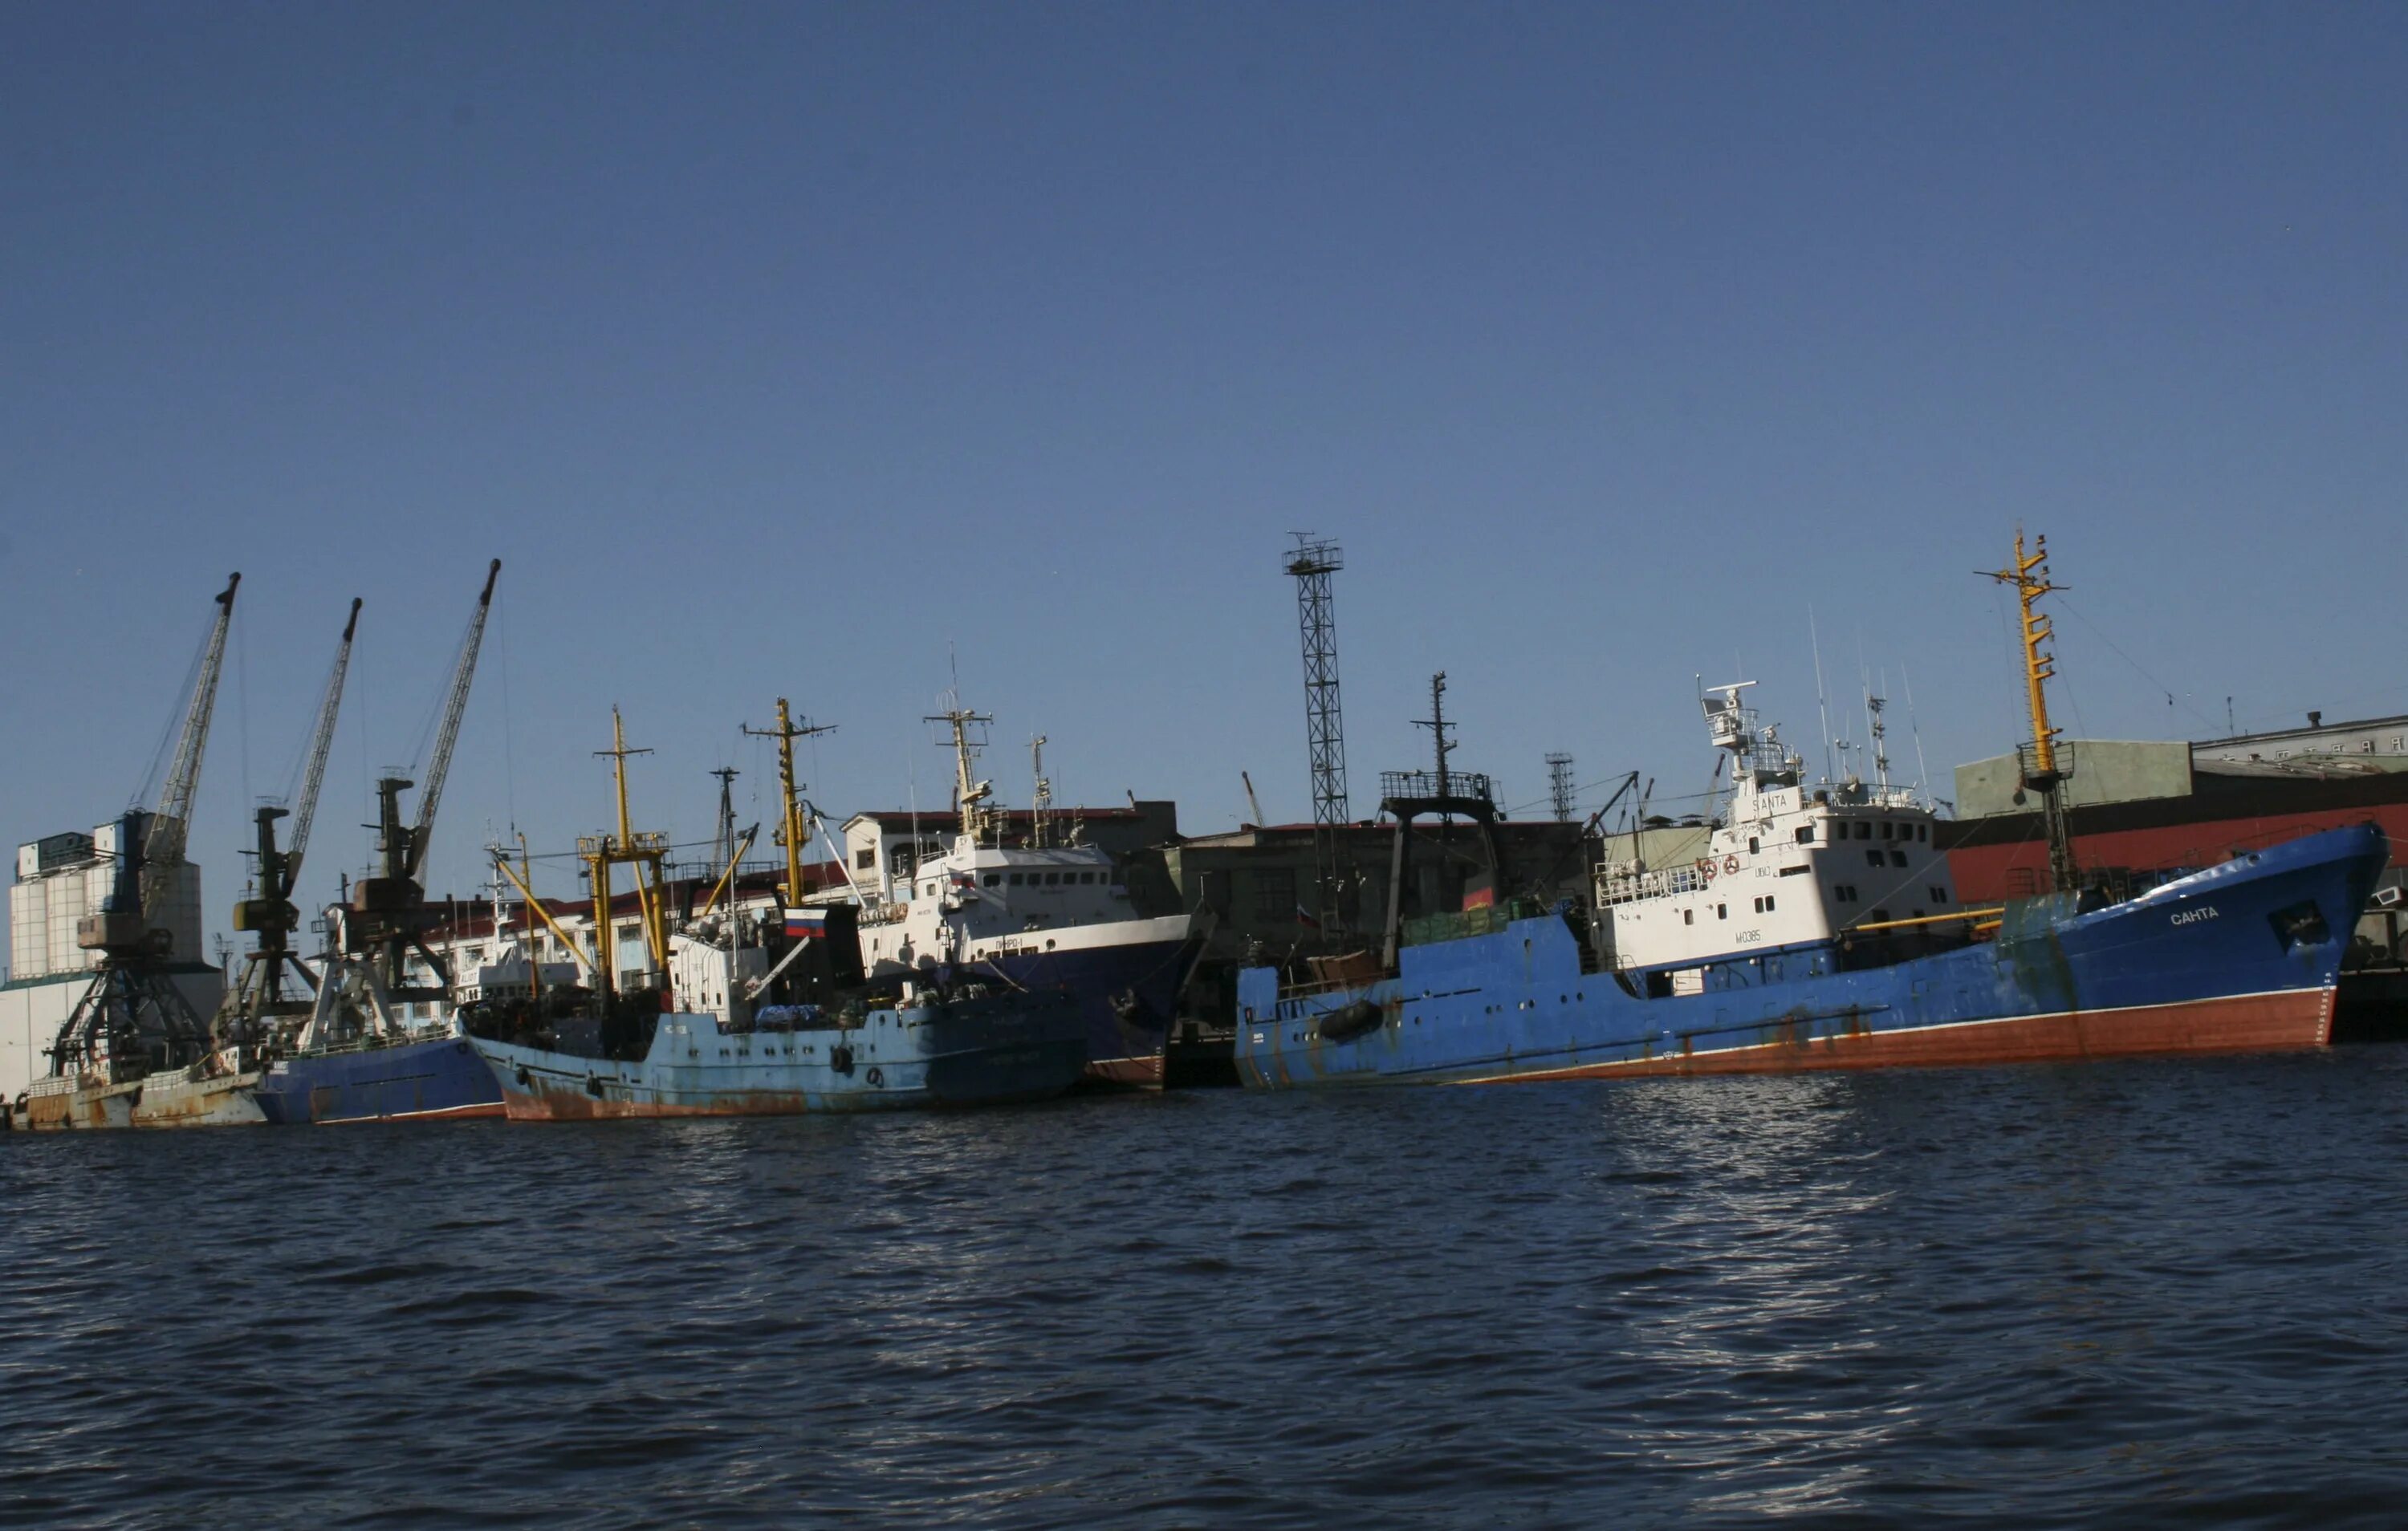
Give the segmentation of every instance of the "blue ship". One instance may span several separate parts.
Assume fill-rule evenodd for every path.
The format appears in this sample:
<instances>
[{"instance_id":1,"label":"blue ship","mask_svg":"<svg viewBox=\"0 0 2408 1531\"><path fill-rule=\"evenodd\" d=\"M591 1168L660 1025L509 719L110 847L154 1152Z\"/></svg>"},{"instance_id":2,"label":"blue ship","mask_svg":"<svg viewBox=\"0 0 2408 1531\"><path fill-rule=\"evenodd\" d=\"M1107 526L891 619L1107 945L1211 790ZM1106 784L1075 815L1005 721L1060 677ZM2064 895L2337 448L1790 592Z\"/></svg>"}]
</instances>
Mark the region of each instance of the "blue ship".
<instances>
[{"instance_id":1,"label":"blue ship","mask_svg":"<svg viewBox=\"0 0 2408 1531\"><path fill-rule=\"evenodd\" d=\"M501 1089L466 1036L446 1029L434 1033L405 1034L390 1041L372 1035L352 1044L312 1051L276 1060L268 1066L254 1094L263 1115L272 1124L316 1124L445 1118L499 1117L505 1114Z\"/></svg>"},{"instance_id":2,"label":"blue ship","mask_svg":"<svg viewBox=\"0 0 2408 1531\"><path fill-rule=\"evenodd\" d=\"M559 1027L549 1047L480 1035L473 1040L513 1121L789 1114L972 1106L1050 1097L1068 1090L1087 1065L1087 1041L1075 1005L1059 992L965 994L945 997L925 991L891 1008L829 1013L810 1006L766 1008L743 1027L730 1027L714 1014L677 1011L641 1018L631 1036L604 1036L600 1027Z\"/></svg>"},{"instance_id":3,"label":"blue ship","mask_svg":"<svg viewBox=\"0 0 2408 1531\"><path fill-rule=\"evenodd\" d=\"M1850 966L1856 956L1836 944L1755 953L1698 965L1685 993L1649 983L1646 970L1601 971L1570 910L1500 909L1491 930L1400 948L1396 971L1372 982L1283 985L1278 968L1254 967L1240 974L1237 1058L1241 1082L1262 1088L1986 1064L2316 1047L2329 1041L2338 968L2356 920L2388 858L2383 833L2366 824L2307 837L2169 882L2129 900L2083 913L2073 894L2021 900L2003 909L1993 938L1879 966Z\"/></svg>"}]
</instances>

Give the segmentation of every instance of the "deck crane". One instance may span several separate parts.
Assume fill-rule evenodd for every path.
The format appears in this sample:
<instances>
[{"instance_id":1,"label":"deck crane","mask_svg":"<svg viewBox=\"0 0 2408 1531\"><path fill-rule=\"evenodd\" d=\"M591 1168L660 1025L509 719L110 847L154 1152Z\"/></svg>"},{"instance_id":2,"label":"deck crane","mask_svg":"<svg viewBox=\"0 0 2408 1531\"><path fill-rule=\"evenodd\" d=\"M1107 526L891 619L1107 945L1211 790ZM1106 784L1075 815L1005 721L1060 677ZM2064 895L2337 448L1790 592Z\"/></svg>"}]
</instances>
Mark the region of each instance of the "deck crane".
<instances>
[{"instance_id":1,"label":"deck crane","mask_svg":"<svg viewBox=\"0 0 2408 1531\"><path fill-rule=\"evenodd\" d=\"M141 1079L151 1071L182 1066L195 1060L208 1047L203 1024L165 967L172 948L171 931L161 925L179 874L240 575L236 573L214 601L218 608L201 651L165 782L154 810L129 808L114 827L115 872L102 912L78 921L78 946L99 953L99 969L50 1048L53 1075L92 1077L99 1086Z\"/></svg>"},{"instance_id":2,"label":"deck crane","mask_svg":"<svg viewBox=\"0 0 2408 1531\"><path fill-rule=\"evenodd\" d=\"M299 925L299 912L292 899L309 837L337 722L362 600L353 598L318 709L299 794L292 809L272 803L256 808L257 894L236 904L233 928L251 933L255 940L239 976L221 1008L215 1025L218 1042L257 1043L268 1018L308 1013L308 1000L287 997L284 980L288 967L313 991L320 985L317 976L291 947L290 937ZM293 823L288 849L278 850L274 823L289 813Z\"/></svg>"},{"instance_id":3,"label":"deck crane","mask_svg":"<svg viewBox=\"0 0 2408 1531\"><path fill-rule=\"evenodd\" d=\"M423 940L430 917L421 880L437 811L468 696L501 560L492 559L485 580L462 640L422 781L395 775L378 780L380 864L377 873L353 883L353 901L343 921L344 949L351 953L375 952L378 979L394 1000L443 999L449 986L448 966ZM406 983L408 954L414 948L439 977L435 988ZM415 822L403 824L398 794L415 785L421 789Z\"/></svg>"}]
</instances>

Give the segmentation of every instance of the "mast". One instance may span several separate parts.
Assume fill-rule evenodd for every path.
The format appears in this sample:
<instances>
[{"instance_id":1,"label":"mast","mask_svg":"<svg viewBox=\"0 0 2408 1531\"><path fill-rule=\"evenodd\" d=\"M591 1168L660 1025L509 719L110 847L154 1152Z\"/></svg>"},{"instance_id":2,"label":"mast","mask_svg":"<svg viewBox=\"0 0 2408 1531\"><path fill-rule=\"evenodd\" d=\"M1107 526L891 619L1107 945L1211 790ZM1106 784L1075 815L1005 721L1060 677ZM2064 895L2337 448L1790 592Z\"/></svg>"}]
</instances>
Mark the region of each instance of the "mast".
<instances>
[{"instance_id":1,"label":"mast","mask_svg":"<svg viewBox=\"0 0 2408 1531\"><path fill-rule=\"evenodd\" d=\"M948 697L952 704L945 712L928 716L924 721L949 723L952 734L952 747L956 756L956 780L954 797L960 832L970 837L972 845L979 843L979 837L996 828L993 810L982 806L992 797L992 782L975 780L973 772L973 751L969 730L974 726L992 723L993 716L960 708L957 697Z\"/></svg>"},{"instance_id":2,"label":"mast","mask_svg":"<svg viewBox=\"0 0 2408 1531\"><path fill-rule=\"evenodd\" d=\"M2035 537L2028 557L2023 532L2017 529L2013 565L2005 570L1981 572L2015 589L2020 605L2022 645L2032 737L2022 763L2024 785L2042 794L2049 849L2052 892L2071 892L2079 880L2061 784L2071 773L2071 760L2060 756L2057 742L2061 730L2050 725L2043 682L2055 676L2054 656L2042 647L2054 639L2050 617L2035 609L2042 595L2069 588L2053 584L2049 575L2044 534Z\"/></svg>"},{"instance_id":3,"label":"mast","mask_svg":"<svg viewBox=\"0 0 2408 1531\"><path fill-rule=\"evenodd\" d=\"M1047 818L1052 801L1051 783L1044 771L1042 751L1047 739L1045 736L1039 735L1031 738L1032 767L1034 782L1030 817L1029 844L1032 849L1043 849L1047 840Z\"/></svg>"},{"instance_id":4,"label":"mast","mask_svg":"<svg viewBox=\"0 0 2408 1531\"><path fill-rule=\"evenodd\" d=\"M668 952L662 866L666 851L666 837L657 831L637 832L632 827L624 765L629 756L652 753L651 749L625 747L621 714L613 706L613 748L593 752L598 757L613 759L618 819L618 835L580 837L578 853L587 861L593 876L597 940L597 968L607 976L615 971L615 945L610 920L610 867L623 862L638 866L635 885L648 953L657 977L666 984Z\"/></svg>"},{"instance_id":5,"label":"mast","mask_svg":"<svg viewBox=\"0 0 2408 1531\"><path fill-rule=\"evenodd\" d=\"M791 721L788 699L781 696L776 700L777 723L775 729L754 729L746 724L742 732L757 737L775 737L778 741L781 818L781 839L787 855L783 898L790 906L802 900L802 850L808 832L800 794L804 784L796 781L792 743L794 739L834 731L837 725L811 725L807 718L799 727Z\"/></svg>"}]
</instances>

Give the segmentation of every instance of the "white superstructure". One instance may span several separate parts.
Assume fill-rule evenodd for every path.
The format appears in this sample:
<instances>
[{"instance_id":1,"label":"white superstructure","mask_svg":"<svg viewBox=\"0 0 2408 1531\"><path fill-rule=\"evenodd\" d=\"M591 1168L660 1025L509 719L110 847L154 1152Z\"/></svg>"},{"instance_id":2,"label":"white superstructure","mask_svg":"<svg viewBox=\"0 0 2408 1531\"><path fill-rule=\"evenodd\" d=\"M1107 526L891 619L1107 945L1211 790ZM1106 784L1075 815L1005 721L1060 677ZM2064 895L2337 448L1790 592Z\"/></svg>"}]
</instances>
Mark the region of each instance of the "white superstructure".
<instances>
[{"instance_id":1,"label":"white superstructure","mask_svg":"<svg viewBox=\"0 0 2408 1531\"><path fill-rule=\"evenodd\" d=\"M864 889L859 937L865 971L872 978L965 965L1186 939L1192 916L1140 917L1106 850L1082 842L1075 821L1057 835L1041 811L1031 818L1028 844L1004 845L1001 814L991 806L992 784L975 778L968 725L982 719L954 707L940 719L951 723L957 767L955 800L958 829L941 854L918 860L886 880L882 894ZM1049 794L1039 767L1039 801Z\"/></svg>"},{"instance_id":2,"label":"white superstructure","mask_svg":"<svg viewBox=\"0 0 2408 1531\"><path fill-rule=\"evenodd\" d=\"M897 883L898 897L866 908L859 931L865 969L873 977L996 958L1185 938L1191 919L1185 914L1149 919L1138 916L1107 852L1087 845L1032 848L982 844L974 831L956 835L945 854L919 864L910 883Z\"/></svg>"},{"instance_id":3,"label":"white superstructure","mask_svg":"<svg viewBox=\"0 0 2408 1531\"><path fill-rule=\"evenodd\" d=\"M1913 789L1854 779L1810 788L1802 783L1802 761L1740 700L1746 682L1715 688L1701 703L1713 743L1729 754L1731 794L1700 855L1681 866L1650 869L1623 863L1601 864L1595 877L1598 924L1612 967L1671 971L1674 993L1692 990L1705 963L1834 942L1853 927L1950 914L1958 909L1945 856L1935 843L1932 806Z\"/></svg>"}]
</instances>

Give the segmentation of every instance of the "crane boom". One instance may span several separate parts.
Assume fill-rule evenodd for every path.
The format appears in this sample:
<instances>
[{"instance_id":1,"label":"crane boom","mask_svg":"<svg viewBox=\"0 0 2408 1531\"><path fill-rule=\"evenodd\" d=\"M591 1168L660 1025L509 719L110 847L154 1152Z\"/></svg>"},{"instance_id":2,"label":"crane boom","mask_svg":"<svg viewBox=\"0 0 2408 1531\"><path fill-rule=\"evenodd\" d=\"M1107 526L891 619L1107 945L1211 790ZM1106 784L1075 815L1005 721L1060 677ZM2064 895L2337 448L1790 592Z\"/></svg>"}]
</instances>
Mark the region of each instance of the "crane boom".
<instances>
[{"instance_id":1,"label":"crane boom","mask_svg":"<svg viewBox=\"0 0 2408 1531\"><path fill-rule=\"evenodd\" d=\"M189 698L171 765L141 851L143 865L141 900L145 916L159 915L173 875L173 865L181 859L197 789L240 574L236 571L216 599L219 610L206 643L193 694Z\"/></svg>"},{"instance_id":2,"label":"crane boom","mask_svg":"<svg viewBox=\"0 0 2408 1531\"><path fill-rule=\"evenodd\" d=\"M409 853L404 875L414 880L419 876L468 695L501 559L491 560L488 576L464 637L429 761L421 780L417 819L409 838Z\"/></svg>"},{"instance_id":3,"label":"crane boom","mask_svg":"<svg viewBox=\"0 0 2408 1531\"><path fill-rule=\"evenodd\" d=\"M275 894L289 900L307 846L333 739L362 599L354 597L318 714L304 782L295 808L283 875L284 886Z\"/></svg>"}]
</instances>

